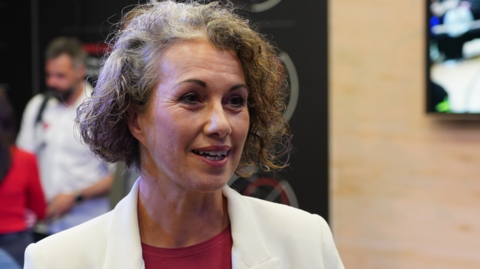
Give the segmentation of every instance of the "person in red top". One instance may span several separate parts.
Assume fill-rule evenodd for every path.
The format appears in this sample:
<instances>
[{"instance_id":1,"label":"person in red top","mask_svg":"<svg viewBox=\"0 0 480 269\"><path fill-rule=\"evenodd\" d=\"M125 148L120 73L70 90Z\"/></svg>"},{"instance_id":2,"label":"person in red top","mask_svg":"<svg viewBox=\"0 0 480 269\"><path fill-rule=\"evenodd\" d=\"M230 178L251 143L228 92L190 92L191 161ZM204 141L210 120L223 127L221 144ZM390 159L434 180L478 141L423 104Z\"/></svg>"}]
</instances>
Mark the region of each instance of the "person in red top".
<instances>
[{"instance_id":1,"label":"person in red top","mask_svg":"<svg viewBox=\"0 0 480 269\"><path fill-rule=\"evenodd\" d=\"M25 249L33 241L31 232L28 228L26 220L28 209L32 212L40 219L44 217L46 209L46 204L40 182L36 159L34 155L16 148L13 144L14 138L14 129L12 110L4 91L0 87L0 249L4 250L14 258L20 266L23 266Z\"/></svg>"}]
</instances>

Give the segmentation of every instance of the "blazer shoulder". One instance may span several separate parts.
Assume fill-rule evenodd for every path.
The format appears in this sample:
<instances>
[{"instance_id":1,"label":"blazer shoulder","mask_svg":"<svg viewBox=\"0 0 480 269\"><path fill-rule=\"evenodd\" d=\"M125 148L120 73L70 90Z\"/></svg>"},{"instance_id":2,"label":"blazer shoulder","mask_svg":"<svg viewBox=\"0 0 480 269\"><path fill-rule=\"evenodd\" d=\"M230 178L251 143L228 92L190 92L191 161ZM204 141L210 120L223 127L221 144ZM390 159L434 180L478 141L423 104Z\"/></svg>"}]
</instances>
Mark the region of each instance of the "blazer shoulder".
<instances>
[{"instance_id":1,"label":"blazer shoulder","mask_svg":"<svg viewBox=\"0 0 480 269\"><path fill-rule=\"evenodd\" d=\"M242 198L248 205L253 215L259 229L261 229L265 232L275 232L285 240L292 242L310 241L314 244L320 243L319 238L331 238L331 231L326 221L319 215L310 213L306 211L286 205L276 203L250 197L242 196ZM286 233L284 231L292 231Z\"/></svg>"},{"instance_id":2,"label":"blazer shoulder","mask_svg":"<svg viewBox=\"0 0 480 269\"><path fill-rule=\"evenodd\" d=\"M298 224L299 220L301 220L312 223L318 221L318 217L325 222L323 218L318 215L290 206L273 202L267 201L252 197L242 196L242 199L251 206L254 211L259 214L264 214L270 218L275 221L287 222L292 222Z\"/></svg>"},{"instance_id":3,"label":"blazer shoulder","mask_svg":"<svg viewBox=\"0 0 480 269\"><path fill-rule=\"evenodd\" d=\"M296 266L292 268L325 268L344 269L337 251L329 225L321 216L314 214L289 206L249 197L242 196L241 200L252 217L248 221L255 222L254 227L258 230L263 242L269 251L278 257L290 257L288 258L281 258L285 262Z\"/></svg>"},{"instance_id":4,"label":"blazer shoulder","mask_svg":"<svg viewBox=\"0 0 480 269\"><path fill-rule=\"evenodd\" d=\"M30 244L26 250L25 255L25 268L66 268L65 266L73 264L78 265L74 268L92 268L94 264L102 264L105 257L107 238L106 238L112 213L110 212L72 228L50 236L34 244Z\"/></svg>"}]
</instances>

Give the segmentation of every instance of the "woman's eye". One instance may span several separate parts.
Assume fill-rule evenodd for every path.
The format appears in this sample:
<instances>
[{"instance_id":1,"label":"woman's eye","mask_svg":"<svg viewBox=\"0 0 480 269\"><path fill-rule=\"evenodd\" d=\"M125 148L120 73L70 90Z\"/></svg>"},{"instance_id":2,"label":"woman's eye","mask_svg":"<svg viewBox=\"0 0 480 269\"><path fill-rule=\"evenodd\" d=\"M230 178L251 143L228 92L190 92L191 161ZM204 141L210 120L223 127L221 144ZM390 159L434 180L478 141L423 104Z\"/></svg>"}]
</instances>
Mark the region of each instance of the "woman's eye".
<instances>
[{"instance_id":1,"label":"woman's eye","mask_svg":"<svg viewBox=\"0 0 480 269\"><path fill-rule=\"evenodd\" d=\"M194 93L190 93L183 95L180 99L181 102L188 104L197 104L202 101L201 100L199 95Z\"/></svg>"},{"instance_id":2,"label":"woman's eye","mask_svg":"<svg viewBox=\"0 0 480 269\"><path fill-rule=\"evenodd\" d=\"M240 108L246 105L245 99L243 97L239 96L234 96L229 99L228 103L235 108Z\"/></svg>"}]
</instances>

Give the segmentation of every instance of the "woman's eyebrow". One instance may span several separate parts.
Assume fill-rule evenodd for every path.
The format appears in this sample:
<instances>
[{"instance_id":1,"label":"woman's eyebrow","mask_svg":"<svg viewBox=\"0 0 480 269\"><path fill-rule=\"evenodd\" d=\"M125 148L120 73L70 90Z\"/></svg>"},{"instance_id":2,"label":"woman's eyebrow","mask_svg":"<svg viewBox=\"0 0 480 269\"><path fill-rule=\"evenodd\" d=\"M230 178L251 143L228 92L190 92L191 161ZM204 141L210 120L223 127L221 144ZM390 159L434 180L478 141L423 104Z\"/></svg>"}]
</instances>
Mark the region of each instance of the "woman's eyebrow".
<instances>
[{"instance_id":1,"label":"woman's eyebrow","mask_svg":"<svg viewBox=\"0 0 480 269\"><path fill-rule=\"evenodd\" d=\"M243 84L237 84L233 86L229 89L229 91L233 91L238 89L245 88L247 91L248 93L248 89L249 90L247 85Z\"/></svg>"},{"instance_id":2,"label":"woman's eyebrow","mask_svg":"<svg viewBox=\"0 0 480 269\"><path fill-rule=\"evenodd\" d=\"M194 83L204 88L208 87L207 86L207 85L204 81L197 79L188 79L184 80L178 83L173 87L176 88L180 85L186 83Z\"/></svg>"},{"instance_id":3,"label":"woman's eyebrow","mask_svg":"<svg viewBox=\"0 0 480 269\"><path fill-rule=\"evenodd\" d=\"M207 83L201 80L197 79L187 79L178 83L173 87L176 88L182 84L187 83L193 83L205 88L207 87ZM244 84L236 84L229 89L229 91L233 91L241 88L245 88L248 92L248 86Z\"/></svg>"}]
</instances>

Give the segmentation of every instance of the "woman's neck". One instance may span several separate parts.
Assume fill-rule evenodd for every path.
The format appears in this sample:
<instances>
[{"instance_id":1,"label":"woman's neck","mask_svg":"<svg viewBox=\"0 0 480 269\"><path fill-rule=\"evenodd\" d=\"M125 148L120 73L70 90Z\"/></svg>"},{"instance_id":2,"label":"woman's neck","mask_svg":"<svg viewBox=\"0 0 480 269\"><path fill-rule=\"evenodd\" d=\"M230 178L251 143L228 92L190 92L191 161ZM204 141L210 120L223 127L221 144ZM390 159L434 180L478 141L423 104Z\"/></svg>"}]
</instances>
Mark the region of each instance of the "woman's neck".
<instances>
[{"instance_id":1,"label":"woman's neck","mask_svg":"<svg viewBox=\"0 0 480 269\"><path fill-rule=\"evenodd\" d=\"M194 245L210 239L219 233L227 226L229 222L227 210L227 199L222 195L221 190L214 192L196 192L179 188L172 188L172 186L162 186L162 181L143 173L140 181L137 210L141 241L146 244L157 247L172 248L184 247Z\"/></svg>"}]
</instances>

